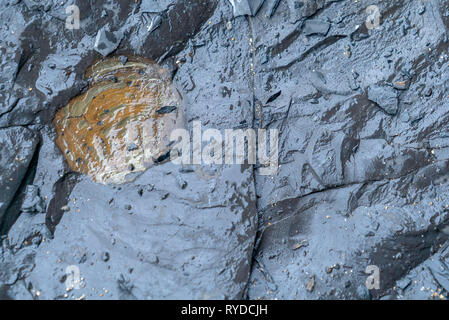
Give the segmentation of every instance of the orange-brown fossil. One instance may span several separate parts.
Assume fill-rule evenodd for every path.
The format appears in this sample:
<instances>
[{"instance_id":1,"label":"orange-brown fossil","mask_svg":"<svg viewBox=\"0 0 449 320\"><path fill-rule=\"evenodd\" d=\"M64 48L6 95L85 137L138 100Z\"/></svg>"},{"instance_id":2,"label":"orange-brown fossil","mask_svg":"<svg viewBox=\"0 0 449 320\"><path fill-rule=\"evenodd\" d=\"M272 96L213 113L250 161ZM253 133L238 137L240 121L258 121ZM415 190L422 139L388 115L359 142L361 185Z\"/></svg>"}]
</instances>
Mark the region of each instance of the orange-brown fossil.
<instances>
[{"instance_id":1,"label":"orange-brown fossil","mask_svg":"<svg viewBox=\"0 0 449 320\"><path fill-rule=\"evenodd\" d=\"M57 135L56 143L64 154L72 170L89 175L97 182L118 184L132 180L136 174L145 170L169 152L170 132L183 124L183 117L180 97L173 85L168 71L149 61L142 59L130 59L123 65L117 57L95 63L86 74L92 81L88 91L72 99L69 104L58 111L54 119Z\"/></svg>"}]
</instances>

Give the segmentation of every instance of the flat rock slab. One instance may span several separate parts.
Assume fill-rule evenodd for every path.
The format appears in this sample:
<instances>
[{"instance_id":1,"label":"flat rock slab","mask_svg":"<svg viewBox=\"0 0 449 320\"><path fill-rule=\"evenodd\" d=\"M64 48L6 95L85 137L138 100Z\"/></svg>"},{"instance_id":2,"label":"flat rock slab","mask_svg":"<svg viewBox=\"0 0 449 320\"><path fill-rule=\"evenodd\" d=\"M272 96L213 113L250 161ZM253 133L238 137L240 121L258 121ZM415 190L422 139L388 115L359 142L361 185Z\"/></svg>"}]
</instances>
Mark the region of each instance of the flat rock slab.
<instances>
[{"instance_id":1,"label":"flat rock slab","mask_svg":"<svg viewBox=\"0 0 449 320\"><path fill-rule=\"evenodd\" d=\"M309 36L314 35L318 35L325 36L328 32L330 28L330 23L322 20L307 20L304 27L303 31L305 35Z\"/></svg>"},{"instance_id":2,"label":"flat rock slab","mask_svg":"<svg viewBox=\"0 0 449 320\"><path fill-rule=\"evenodd\" d=\"M250 260L256 227L256 220L254 215L255 195L252 181L252 171L246 170L242 173L238 165L218 170L214 181L215 195L207 192L211 185L202 176L200 171L182 174L187 187L176 187L178 166L168 164L149 171L136 180L136 185L123 185L120 190L96 184L86 178L77 185L70 196L70 211L66 212L55 232L54 239L41 244L38 249L35 260L36 266L27 279L40 294L40 299L54 299L68 294L68 298L109 299L210 299L241 298L250 272ZM67 282L58 280L73 268L80 271L81 286L67 293ZM151 187L149 181L156 183L156 188Z\"/></svg>"},{"instance_id":3,"label":"flat rock slab","mask_svg":"<svg viewBox=\"0 0 449 320\"><path fill-rule=\"evenodd\" d=\"M0 127L29 126L34 113L49 131L39 154L35 180L30 184L38 186L48 205L47 214L38 214L34 194L17 221L8 234L12 252L0 248L0 297L32 299L109 299L195 298L304 299L436 298L435 292L447 287L447 251L448 205L449 115L446 101L449 80L447 0L397 2L374 0L368 4L378 6L381 16L378 27L367 26L367 3L360 1L267 1L170 0L141 2L79 1L80 11L92 13L82 21L83 30L67 32L62 26L66 16L62 6L39 7L32 11L22 2L5 7L0 16L7 26L1 29L1 81L4 86L0 100ZM119 57L132 53L158 61L169 69L185 105L187 128L191 130L193 121L201 121L204 129L257 128L279 129L279 170L277 176L259 176L257 166L213 167L189 166L178 168L165 162L142 174L132 183L114 187L95 184L86 177L75 178L64 168L63 157L55 148L51 122L56 110L85 89L82 77L88 66L99 57L93 48L99 28L107 26L126 35L116 50ZM365 283L372 267L380 269L380 289L368 289ZM44 241L48 222L56 227L53 240ZM16 98L41 93L35 101ZM44 128L32 128L44 137Z\"/></svg>"}]
</instances>

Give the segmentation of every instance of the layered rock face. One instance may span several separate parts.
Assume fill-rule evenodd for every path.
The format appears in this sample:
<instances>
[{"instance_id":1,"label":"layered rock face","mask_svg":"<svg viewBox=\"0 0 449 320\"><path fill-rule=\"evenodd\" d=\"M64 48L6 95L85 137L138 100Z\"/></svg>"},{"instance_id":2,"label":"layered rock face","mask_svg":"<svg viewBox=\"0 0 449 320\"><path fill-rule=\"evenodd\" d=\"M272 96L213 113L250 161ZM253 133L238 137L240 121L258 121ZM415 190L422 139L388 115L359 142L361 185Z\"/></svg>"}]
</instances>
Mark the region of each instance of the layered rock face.
<instances>
[{"instance_id":1,"label":"layered rock face","mask_svg":"<svg viewBox=\"0 0 449 320\"><path fill-rule=\"evenodd\" d=\"M0 299L296 299L445 299L448 292L448 167L449 163L448 56L449 0L410 1L280 0L250 1L209 0L133 1L15 1L0 1L0 165L0 224L3 237L0 252ZM201 121L203 129L274 129L279 131L279 167L275 175L260 175L259 165L237 165L175 164L166 160L171 145L168 136L177 127L192 132L194 121ZM74 4L80 9L79 29L67 27L67 7Z\"/></svg>"}]
</instances>

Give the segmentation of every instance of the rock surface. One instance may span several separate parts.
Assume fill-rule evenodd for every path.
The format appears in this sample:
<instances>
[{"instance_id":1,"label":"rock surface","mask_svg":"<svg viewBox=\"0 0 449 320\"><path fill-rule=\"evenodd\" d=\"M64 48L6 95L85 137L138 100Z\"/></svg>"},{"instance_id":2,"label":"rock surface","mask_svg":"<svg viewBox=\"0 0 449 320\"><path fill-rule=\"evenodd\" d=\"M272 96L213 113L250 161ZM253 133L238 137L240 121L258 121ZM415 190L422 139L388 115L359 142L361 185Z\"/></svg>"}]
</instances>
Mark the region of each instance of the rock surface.
<instances>
[{"instance_id":1,"label":"rock surface","mask_svg":"<svg viewBox=\"0 0 449 320\"><path fill-rule=\"evenodd\" d=\"M448 292L449 161L448 56L449 1L368 1L325 0L237 1L222 0L124 1L26 1L0 1L0 190L7 190L0 195L0 222L4 236L0 251L0 299L237 299L446 299ZM90 65L104 56L100 54L121 57L141 56L154 60L170 71L182 99L187 129L192 132L193 121L201 121L205 129L259 128L279 130L279 169L277 175L261 176L257 165L179 166L167 161L151 168L129 183L116 186L94 183L89 177L72 172L55 142L56 132L52 122L56 112L90 85L84 74ZM118 33L112 51L99 53L93 48L103 27ZM77 4L81 13L80 30L65 29L66 6ZM381 16L378 26L366 16L369 4L377 6ZM380 270L378 289L365 286L371 270Z\"/></svg>"},{"instance_id":2,"label":"rock surface","mask_svg":"<svg viewBox=\"0 0 449 320\"><path fill-rule=\"evenodd\" d=\"M3 191L0 195L0 221L4 222L7 218L5 216L6 212L18 190L27 172L30 163L32 159L39 140L35 133L28 129L21 127L17 127L15 128L10 128L0 129L0 173L1 171L0 182Z\"/></svg>"}]
</instances>

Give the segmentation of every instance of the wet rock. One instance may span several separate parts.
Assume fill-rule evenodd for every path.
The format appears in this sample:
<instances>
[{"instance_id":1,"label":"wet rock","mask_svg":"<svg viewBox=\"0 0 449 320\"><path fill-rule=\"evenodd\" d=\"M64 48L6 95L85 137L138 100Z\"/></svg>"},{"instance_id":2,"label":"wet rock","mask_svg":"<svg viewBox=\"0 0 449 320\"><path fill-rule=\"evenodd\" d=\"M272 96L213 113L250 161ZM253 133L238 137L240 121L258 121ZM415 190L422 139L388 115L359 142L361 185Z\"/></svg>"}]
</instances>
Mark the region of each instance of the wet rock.
<instances>
[{"instance_id":1,"label":"wet rock","mask_svg":"<svg viewBox=\"0 0 449 320\"><path fill-rule=\"evenodd\" d=\"M178 175L176 179L177 183L179 187L179 188L184 189L187 187L187 181L185 181L182 177Z\"/></svg>"},{"instance_id":2,"label":"wet rock","mask_svg":"<svg viewBox=\"0 0 449 320\"><path fill-rule=\"evenodd\" d=\"M295 243L292 247L293 250L297 250L303 247L307 247L308 245L308 241L306 240L304 240L298 243Z\"/></svg>"},{"instance_id":3,"label":"wet rock","mask_svg":"<svg viewBox=\"0 0 449 320\"><path fill-rule=\"evenodd\" d=\"M244 15L254 16L256 15L263 4L265 0L229 0L229 1L233 7L234 11L234 16L236 17Z\"/></svg>"},{"instance_id":4,"label":"wet rock","mask_svg":"<svg viewBox=\"0 0 449 320\"><path fill-rule=\"evenodd\" d=\"M0 195L0 222L4 217L4 215L9 205L13 199L21 183L25 176L39 140L36 134L30 130L22 127L13 128L0 129L0 152L1 156L0 161L0 186L3 191Z\"/></svg>"},{"instance_id":5,"label":"wet rock","mask_svg":"<svg viewBox=\"0 0 449 320\"><path fill-rule=\"evenodd\" d=\"M377 265L381 271L381 289L368 291L373 299L441 299L447 288L447 255L443 244L447 239L447 138L448 111L444 108L449 72L447 61L447 1L419 2L373 1L383 10L380 29L367 29L364 4L347 1L284 1L275 9L276 0L264 2L263 13L268 16L255 19L235 18L229 1L192 1L150 0L136 4L132 1L104 7L102 2L78 2L90 15L83 19L83 30L66 33L61 26L66 17L63 6L60 15L49 1L41 1L31 16L39 15L39 19L31 19L28 5L5 6L0 14L4 25L0 30L0 126L2 131L27 126L47 139L20 184L39 186L41 196L51 201L47 215L22 213L8 234L12 243L0 248L0 297L16 298L61 298L68 292L60 279L66 267L85 260L80 271L86 280L86 290L71 290L75 297L118 299L179 298L354 299L367 298L366 265ZM66 105L69 99L87 91L83 74L97 55L91 49L98 31L98 20L127 35L117 48L119 54L137 53L165 64L186 105L186 125L189 129L193 120L201 120L206 126L223 130L236 127L278 129L280 133L279 174L267 177L259 175L257 166L215 167L196 165L176 167L169 162L166 153L154 156L159 165L140 172L137 163L124 161L118 170L137 175L121 188L98 184L81 175L70 189L64 150L55 149L53 132L47 133L56 107ZM256 15L259 1L243 1L236 15ZM20 212L22 189L20 185L6 207ZM110 107L90 124L108 128L105 118L115 113ZM46 241L44 224L55 225L53 241ZM163 17L162 23L150 33L147 29L156 15ZM119 77L107 75L107 85L130 85L121 83ZM282 94L265 107L268 96L281 90ZM109 263L101 263L101 252L111 253ZM123 144L126 156L138 151L128 152L125 147L139 140L130 139ZM306 287L315 274L315 289L309 292ZM70 197L70 212L60 211L67 201ZM108 294L92 291L91 287L108 289ZM232 95L216 95L225 86ZM308 20L325 22L307 28ZM122 209L131 202L133 215ZM402 279L414 279L407 286L401 285ZM294 248L306 238L309 245ZM179 173L188 186L176 180ZM317 290L323 280L327 289ZM41 93L48 103L42 105ZM400 120L389 115L400 114Z\"/></svg>"},{"instance_id":6,"label":"wet rock","mask_svg":"<svg viewBox=\"0 0 449 320\"><path fill-rule=\"evenodd\" d=\"M51 239L51 234L45 224L45 215L41 214L27 213L23 212L9 231L8 236L10 240L11 246L16 250L27 247L32 247L37 248L41 243Z\"/></svg>"},{"instance_id":7,"label":"wet rock","mask_svg":"<svg viewBox=\"0 0 449 320\"><path fill-rule=\"evenodd\" d=\"M112 52L116 50L120 43L123 36L118 32L111 32L108 27L104 27L98 31L97 35L95 40L94 49L105 57L112 53Z\"/></svg>"},{"instance_id":8,"label":"wet rock","mask_svg":"<svg viewBox=\"0 0 449 320\"><path fill-rule=\"evenodd\" d=\"M132 143L127 146L127 151L134 151L138 149L138 146L134 143Z\"/></svg>"},{"instance_id":9,"label":"wet rock","mask_svg":"<svg viewBox=\"0 0 449 320\"><path fill-rule=\"evenodd\" d=\"M371 296L369 290L364 286L359 286L357 289L357 294L359 298L359 299L366 300L370 300L371 298Z\"/></svg>"},{"instance_id":10,"label":"wet rock","mask_svg":"<svg viewBox=\"0 0 449 320\"><path fill-rule=\"evenodd\" d=\"M274 14L275 13L278 6L281 0L271 0L269 3L266 13L266 16L271 18Z\"/></svg>"},{"instance_id":11,"label":"wet rock","mask_svg":"<svg viewBox=\"0 0 449 320\"><path fill-rule=\"evenodd\" d=\"M161 108L156 111L157 113L162 115L163 114L171 113L172 112L176 110L178 108L175 106L165 106Z\"/></svg>"},{"instance_id":12,"label":"wet rock","mask_svg":"<svg viewBox=\"0 0 449 320\"><path fill-rule=\"evenodd\" d=\"M430 97L432 94L432 89L430 88L426 88L428 89L425 89L423 93L425 95L423 96Z\"/></svg>"},{"instance_id":13,"label":"wet rock","mask_svg":"<svg viewBox=\"0 0 449 320\"><path fill-rule=\"evenodd\" d=\"M162 21L162 17L159 15L155 15L154 18L153 16L149 25L147 25L147 29L148 33L150 33L157 29L161 25Z\"/></svg>"},{"instance_id":14,"label":"wet rock","mask_svg":"<svg viewBox=\"0 0 449 320\"><path fill-rule=\"evenodd\" d=\"M314 35L319 35L323 36L327 35L328 32L330 28L330 23L322 20L307 20L305 23L303 31L305 35L309 36Z\"/></svg>"},{"instance_id":15,"label":"wet rock","mask_svg":"<svg viewBox=\"0 0 449 320\"><path fill-rule=\"evenodd\" d=\"M397 115L399 106L398 94L392 87L375 85L368 88L368 99L374 102L385 112L390 115Z\"/></svg>"},{"instance_id":16,"label":"wet rock","mask_svg":"<svg viewBox=\"0 0 449 320\"><path fill-rule=\"evenodd\" d=\"M402 80L404 81L397 81L393 82L393 87L396 89L401 90L405 90L409 88L410 84L410 82L406 80Z\"/></svg>"},{"instance_id":17,"label":"wet rock","mask_svg":"<svg viewBox=\"0 0 449 320\"><path fill-rule=\"evenodd\" d=\"M418 13L419 15L423 15L425 13L426 9L425 5L424 4L420 4L418 8Z\"/></svg>"},{"instance_id":18,"label":"wet rock","mask_svg":"<svg viewBox=\"0 0 449 320\"><path fill-rule=\"evenodd\" d=\"M308 292L312 292L314 290L315 284L315 275L313 275L307 283L306 285L306 289Z\"/></svg>"},{"instance_id":19,"label":"wet rock","mask_svg":"<svg viewBox=\"0 0 449 320\"><path fill-rule=\"evenodd\" d=\"M267 103L267 104L272 102L274 101L281 95L282 91L279 91L277 92L270 97L268 99L266 103Z\"/></svg>"},{"instance_id":20,"label":"wet rock","mask_svg":"<svg viewBox=\"0 0 449 320\"><path fill-rule=\"evenodd\" d=\"M125 65L127 63L128 59L126 56L119 56L120 62L123 64L121 65Z\"/></svg>"},{"instance_id":21,"label":"wet rock","mask_svg":"<svg viewBox=\"0 0 449 320\"><path fill-rule=\"evenodd\" d=\"M405 279L402 279L396 282L397 289L398 288L402 290L404 290L411 284L411 280L407 278L403 278Z\"/></svg>"},{"instance_id":22,"label":"wet rock","mask_svg":"<svg viewBox=\"0 0 449 320\"><path fill-rule=\"evenodd\" d=\"M166 10L176 2L173 0L149 0L141 3L141 9L140 7L141 12L155 13L159 13Z\"/></svg>"},{"instance_id":23,"label":"wet rock","mask_svg":"<svg viewBox=\"0 0 449 320\"><path fill-rule=\"evenodd\" d=\"M26 188L25 193L25 197L22 206L21 211L27 213L40 213L44 212L43 200L40 196L39 191L39 187L32 185L28 185Z\"/></svg>"},{"instance_id":24,"label":"wet rock","mask_svg":"<svg viewBox=\"0 0 449 320\"><path fill-rule=\"evenodd\" d=\"M104 262L108 262L110 258L110 254L107 252L103 252L101 256L102 261Z\"/></svg>"},{"instance_id":25,"label":"wet rock","mask_svg":"<svg viewBox=\"0 0 449 320\"><path fill-rule=\"evenodd\" d=\"M27 97L19 98L14 103L4 115L4 116L0 118L0 127L26 126L39 122L38 115L43 109L37 97L33 95Z\"/></svg>"}]
</instances>

